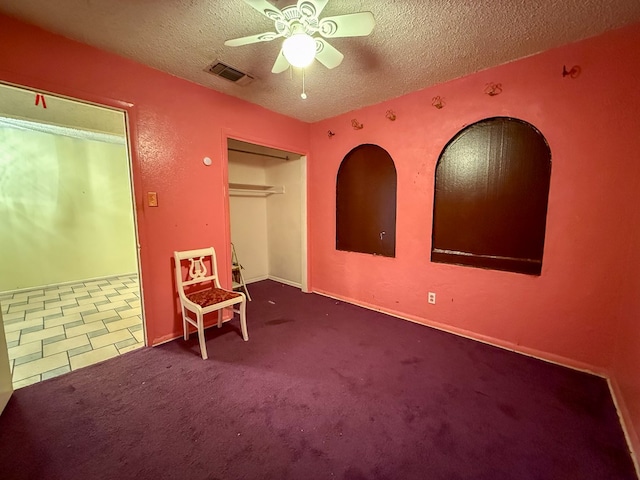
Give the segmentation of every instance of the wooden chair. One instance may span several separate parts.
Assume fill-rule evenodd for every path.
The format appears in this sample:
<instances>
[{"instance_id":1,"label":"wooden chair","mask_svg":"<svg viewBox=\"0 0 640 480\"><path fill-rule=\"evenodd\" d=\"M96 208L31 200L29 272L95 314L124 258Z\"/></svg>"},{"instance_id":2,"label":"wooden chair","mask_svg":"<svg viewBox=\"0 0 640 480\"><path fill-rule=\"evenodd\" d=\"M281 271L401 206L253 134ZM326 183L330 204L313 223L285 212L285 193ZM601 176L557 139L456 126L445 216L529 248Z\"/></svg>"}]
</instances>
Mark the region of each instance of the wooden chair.
<instances>
[{"instance_id":1,"label":"wooden chair","mask_svg":"<svg viewBox=\"0 0 640 480\"><path fill-rule=\"evenodd\" d=\"M215 250L211 248L174 252L176 275L176 283L180 301L183 321L184 339L187 340L189 336L189 324L197 328L202 359L208 359L204 333L204 315L216 311L218 312L218 328L222 326L223 310L238 304L238 308L232 308L233 312L239 314L243 340L248 342L248 336L246 322L246 296L242 293L222 289L219 282ZM195 314L195 319L191 318L187 312Z\"/></svg>"}]
</instances>

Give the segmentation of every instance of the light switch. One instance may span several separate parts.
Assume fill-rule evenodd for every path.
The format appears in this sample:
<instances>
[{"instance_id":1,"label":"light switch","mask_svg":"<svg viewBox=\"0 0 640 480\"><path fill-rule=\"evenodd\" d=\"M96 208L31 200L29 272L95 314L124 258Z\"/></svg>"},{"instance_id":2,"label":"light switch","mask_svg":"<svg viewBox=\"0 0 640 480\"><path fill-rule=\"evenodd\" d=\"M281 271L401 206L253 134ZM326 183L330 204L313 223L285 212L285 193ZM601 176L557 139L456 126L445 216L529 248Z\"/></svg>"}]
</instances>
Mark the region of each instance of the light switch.
<instances>
[{"instance_id":1,"label":"light switch","mask_svg":"<svg viewBox=\"0 0 640 480\"><path fill-rule=\"evenodd\" d=\"M149 192L147 193L148 199L148 206L151 207L157 207L158 203L157 192Z\"/></svg>"}]
</instances>

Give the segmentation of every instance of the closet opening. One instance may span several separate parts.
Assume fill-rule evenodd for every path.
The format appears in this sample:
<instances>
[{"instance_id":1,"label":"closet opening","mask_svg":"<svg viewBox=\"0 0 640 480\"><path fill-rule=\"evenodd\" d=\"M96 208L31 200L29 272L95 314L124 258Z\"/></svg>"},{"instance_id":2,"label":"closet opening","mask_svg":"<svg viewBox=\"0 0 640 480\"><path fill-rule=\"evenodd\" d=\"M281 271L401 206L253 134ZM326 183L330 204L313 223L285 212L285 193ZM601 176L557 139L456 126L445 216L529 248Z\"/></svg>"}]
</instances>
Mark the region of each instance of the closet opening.
<instances>
[{"instance_id":1,"label":"closet opening","mask_svg":"<svg viewBox=\"0 0 640 480\"><path fill-rule=\"evenodd\" d=\"M298 153L272 148L235 139L229 138L227 142L230 237L230 257L232 261L232 269L237 265L232 273L233 286L251 294L251 283L268 279L308 291L307 280L306 157Z\"/></svg>"},{"instance_id":2,"label":"closet opening","mask_svg":"<svg viewBox=\"0 0 640 480\"><path fill-rule=\"evenodd\" d=\"M145 339L140 284L139 256L133 193L132 170L124 110L101 106L24 88L0 83L0 225L0 250L3 254L0 276L0 304L5 340L0 347L7 351L14 390L53 377L120 355L145 345Z\"/></svg>"}]
</instances>

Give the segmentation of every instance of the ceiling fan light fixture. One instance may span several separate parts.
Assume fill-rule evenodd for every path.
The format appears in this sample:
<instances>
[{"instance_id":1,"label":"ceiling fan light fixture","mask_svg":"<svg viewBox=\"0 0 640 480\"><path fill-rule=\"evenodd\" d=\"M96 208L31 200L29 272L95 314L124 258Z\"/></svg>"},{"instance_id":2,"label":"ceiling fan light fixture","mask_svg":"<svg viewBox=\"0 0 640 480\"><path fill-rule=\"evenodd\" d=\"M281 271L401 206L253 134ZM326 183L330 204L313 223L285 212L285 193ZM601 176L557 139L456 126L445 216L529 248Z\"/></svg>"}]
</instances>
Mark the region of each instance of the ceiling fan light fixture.
<instances>
[{"instance_id":1,"label":"ceiling fan light fixture","mask_svg":"<svg viewBox=\"0 0 640 480\"><path fill-rule=\"evenodd\" d=\"M316 52L316 42L311 36L305 33L295 33L283 42L282 50L285 57L290 64L295 67L304 68L310 65L314 60Z\"/></svg>"},{"instance_id":2,"label":"ceiling fan light fixture","mask_svg":"<svg viewBox=\"0 0 640 480\"><path fill-rule=\"evenodd\" d=\"M261 33L225 41L224 45L234 47L262 42L268 42L281 38L285 39L272 67L271 72L278 75L293 66L303 69L311 64L314 59L328 69L338 68L345 56L330 44L327 39L346 37L364 37L371 33L375 25L375 18L371 12L365 11L319 18L329 0L298 0L294 5L292 0L288 0L289 5L280 9L273 5L281 0L243 0L246 4L274 22L274 31Z\"/></svg>"}]
</instances>

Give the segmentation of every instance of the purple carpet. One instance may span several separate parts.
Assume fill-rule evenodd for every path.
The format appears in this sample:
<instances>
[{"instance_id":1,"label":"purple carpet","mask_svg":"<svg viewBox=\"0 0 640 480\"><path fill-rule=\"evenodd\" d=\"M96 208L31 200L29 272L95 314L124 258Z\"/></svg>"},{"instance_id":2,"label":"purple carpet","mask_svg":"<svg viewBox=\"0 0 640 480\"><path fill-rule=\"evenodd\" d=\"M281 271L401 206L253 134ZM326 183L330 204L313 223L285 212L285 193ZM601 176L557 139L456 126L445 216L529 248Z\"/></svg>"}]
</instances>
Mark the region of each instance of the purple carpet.
<instances>
[{"instance_id":1,"label":"purple carpet","mask_svg":"<svg viewBox=\"0 0 640 480\"><path fill-rule=\"evenodd\" d=\"M201 360L195 336L188 342L178 340L159 347L141 350L16 391L0 420L0 479L137 479L288 479L401 480L422 479L562 479L635 479L634 469L607 385L603 379L519 355L272 282L266 281L249 286L254 301L248 303L249 342L242 342L237 320L206 331L210 360Z\"/></svg>"}]
</instances>

